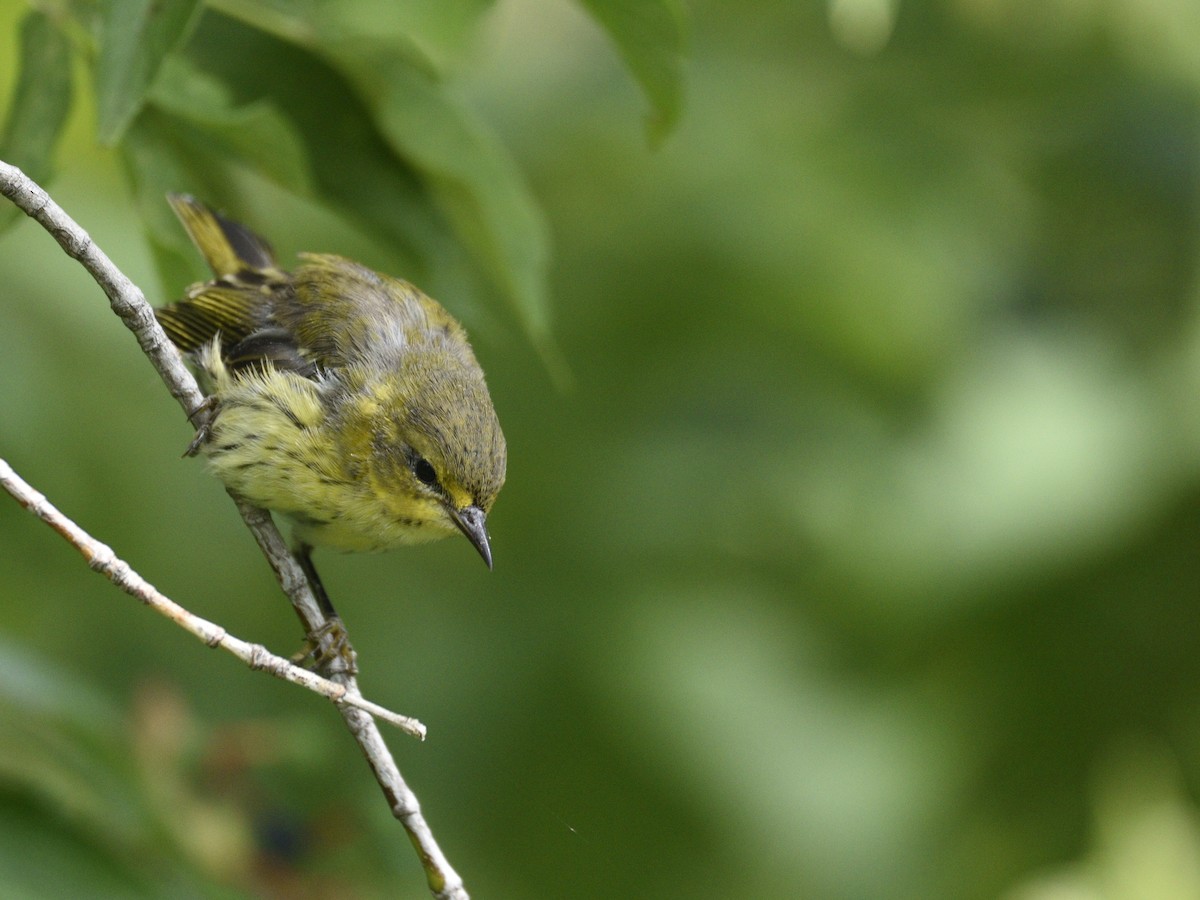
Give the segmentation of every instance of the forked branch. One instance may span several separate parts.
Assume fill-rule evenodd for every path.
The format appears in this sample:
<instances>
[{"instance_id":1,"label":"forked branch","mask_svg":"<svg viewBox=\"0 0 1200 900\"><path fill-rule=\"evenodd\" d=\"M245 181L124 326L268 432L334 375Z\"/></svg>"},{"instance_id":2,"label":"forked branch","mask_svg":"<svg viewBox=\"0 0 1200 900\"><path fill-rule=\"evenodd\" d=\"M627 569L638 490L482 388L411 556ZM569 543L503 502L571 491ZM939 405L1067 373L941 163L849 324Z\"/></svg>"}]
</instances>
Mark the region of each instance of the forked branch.
<instances>
[{"instance_id":1,"label":"forked branch","mask_svg":"<svg viewBox=\"0 0 1200 900\"><path fill-rule=\"evenodd\" d=\"M134 335L171 393L189 417L202 407L204 399L193 377L162 330L141 290L127 278L91 239L38 185L13 166L0 160L0 192L52 234L67 254L81 263L103 289L112 308ZM364 701L352 673L331 674L331 681L345 693L334 701L373 772L395 816L405 828L423 866L433 895L441 900L469 900L461 879L446 859L422 815L419 802L402 777L372 717L376 710L364 710ZM267 512L233 499L310 635L320 632L326 623L302 569L289 550ZM112 567L108 577L124 589L134 574L98 541L92 551L81 549L95 568ZM34 492L38 515L53 507ZM0 472L11 480L16 475L4 464ZM203 623L222 633L221 641L232 640L212 623ZM207 642L217 635L202 627ZM246 645L251 658L259 659L251 645Z\"/></svg>"}]
</instances>

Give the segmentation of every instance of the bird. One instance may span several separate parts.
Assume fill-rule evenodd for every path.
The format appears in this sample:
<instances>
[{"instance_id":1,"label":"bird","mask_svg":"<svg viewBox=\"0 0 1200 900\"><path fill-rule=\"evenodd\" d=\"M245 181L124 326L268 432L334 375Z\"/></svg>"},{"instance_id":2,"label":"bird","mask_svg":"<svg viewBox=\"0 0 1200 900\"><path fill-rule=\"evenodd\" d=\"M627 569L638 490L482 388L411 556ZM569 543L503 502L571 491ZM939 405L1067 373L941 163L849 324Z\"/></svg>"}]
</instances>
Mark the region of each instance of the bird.
<instances>
[{"instance_id":1,"label":"bird","mask_svg":"<svg viewBox=\"0 0 1200 900\"><path fill-rule=\"evenodd\" d=\"M189 287L180 299L155 311L158 322L177 349L194 361L207 397L189 454L199 453L230 492L291 522L293 549L329 619L337 616L310 557L315 547L366 553L463 533L490 569L494 566L486 519L506 478L507 447L483 373L462 327L439 303L411 284L334 254L303 253L292 270L281 269L267 240L187 194L169 194L168 201L214 277Z\"/></svg>"}]
</instances>

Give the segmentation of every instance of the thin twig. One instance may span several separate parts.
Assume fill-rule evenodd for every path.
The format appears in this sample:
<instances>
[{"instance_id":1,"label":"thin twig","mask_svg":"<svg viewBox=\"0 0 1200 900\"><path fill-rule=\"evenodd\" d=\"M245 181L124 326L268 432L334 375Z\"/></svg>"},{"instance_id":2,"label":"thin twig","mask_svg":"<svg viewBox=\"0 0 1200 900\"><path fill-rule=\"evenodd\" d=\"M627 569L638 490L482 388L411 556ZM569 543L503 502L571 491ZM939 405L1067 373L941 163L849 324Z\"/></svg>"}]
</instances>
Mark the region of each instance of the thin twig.
<instances>
[{"instance_id":1,"label":"thin twig","mask_svg":"<svg viewBox=\"0 0 1200 900\"><path fill-rule=\"evenodd\" d=\"M231 635L222 627L194 614L158 591L108 546L96 539L54 506L49 500L20 477L4 459L0 458L0 486L16 499L25 509L48 525L81 553L91 568L101 573L116 586L174 622L210 647L226 650L254 670L260 670L323 695L335 703L356 707L423 740L426 729L419 721L390 711L370 701L351 695L345 687L270 652L262 645L249 643Z\"/></svg>"},{"instance_id":2,"label":"thin twig","mask_svg":"<svg viewBox=\"0 0 1200 900\"><path fill-rule=\"evenodd\" d=\"M177 401L189 417L199 409L204 399L193 377L162 330L142 292L109 259L90 238L40 187L16 167L0 160L0 192L52 234L69 256L79 261L103 289L113 309L131 331ZM449 864L423 818L419 802L402 777L372 717L344 703L337 706L373 772L395 816L405 828L423 866L431 892L439 900L469 900L461 878ZM239 501L238 507L310 635L320 631L325 622L307 579L267 513ZM330 678L346 690L346 698L361 698L354 676L339 672Z\"/></svg>"}]
</instances>

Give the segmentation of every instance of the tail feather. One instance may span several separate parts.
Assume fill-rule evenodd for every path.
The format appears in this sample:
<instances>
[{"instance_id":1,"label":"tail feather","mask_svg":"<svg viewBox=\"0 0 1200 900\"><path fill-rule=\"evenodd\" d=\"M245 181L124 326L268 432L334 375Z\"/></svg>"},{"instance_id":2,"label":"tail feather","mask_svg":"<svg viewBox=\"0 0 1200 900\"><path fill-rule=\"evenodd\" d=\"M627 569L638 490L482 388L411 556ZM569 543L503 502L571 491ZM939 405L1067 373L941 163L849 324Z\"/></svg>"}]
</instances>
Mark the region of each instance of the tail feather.
<instances>
[{"instance_id":1,"label":"tail feather","mask_svg":"<svg viewBox=\"0 0 1200 900\"><path fill-rule=\"evenodd\" d=\"M263 238L238 223L226 219L189 195L181 194L168 194L168 200L194 244L200 251L216 277L236 274L244 270L273 269L276 265L273 249Z\"/></svg>"},{"instance_id":2,"label":"tail feather","mask_svg":"<svg viewBox=\"0 0 1200 900\"><path fill-rule=\"evenodd\" d=\"M170 340L183 352L194 352L219 335L223 347L235 344L266 325L270 317L270 297L273 291L287 283L287 276L277 268L270 244L244 226L226 219L188 195L170 194L168 199L192 241L204 257L216 277L213 281L193 286L184 298L155 312Z\"/></svg>"}]
</instances>

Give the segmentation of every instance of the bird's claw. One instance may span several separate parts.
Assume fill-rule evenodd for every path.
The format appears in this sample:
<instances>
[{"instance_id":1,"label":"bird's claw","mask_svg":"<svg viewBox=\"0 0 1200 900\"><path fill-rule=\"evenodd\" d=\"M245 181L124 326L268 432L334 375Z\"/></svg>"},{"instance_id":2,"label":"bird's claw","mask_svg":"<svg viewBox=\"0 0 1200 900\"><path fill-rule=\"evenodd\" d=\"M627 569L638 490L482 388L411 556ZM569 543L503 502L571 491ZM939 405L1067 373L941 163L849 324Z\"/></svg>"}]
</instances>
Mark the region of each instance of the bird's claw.
<instances>
[{"instance_id":1,"label":"bird's claw","mask_svg":"<svg viewBox=\"0 0 1200 900\"><path fill-rule=\"evenodd\" d=\"M201 447L208 439L211 433L211 425L217 413L218 405L216 397L210 395L198 406L188 414L188 419L196 428L195 435L182 456L188 457L195 456Z\"/></svg>"},{"instance_id":2,"label":"bird's claw","mask_svg":"<svg viewBox=\"0 0 1200 900\"><path fill-rule=\"evenodd\" d=\"M309 634L303 648L291 658L293 664L316 670L327 676L339 675L343 674L353 676L357 674L356 654L349 641L348 634L340 618L330 617L320 628Z\"/></svg>"}]
</instances>

